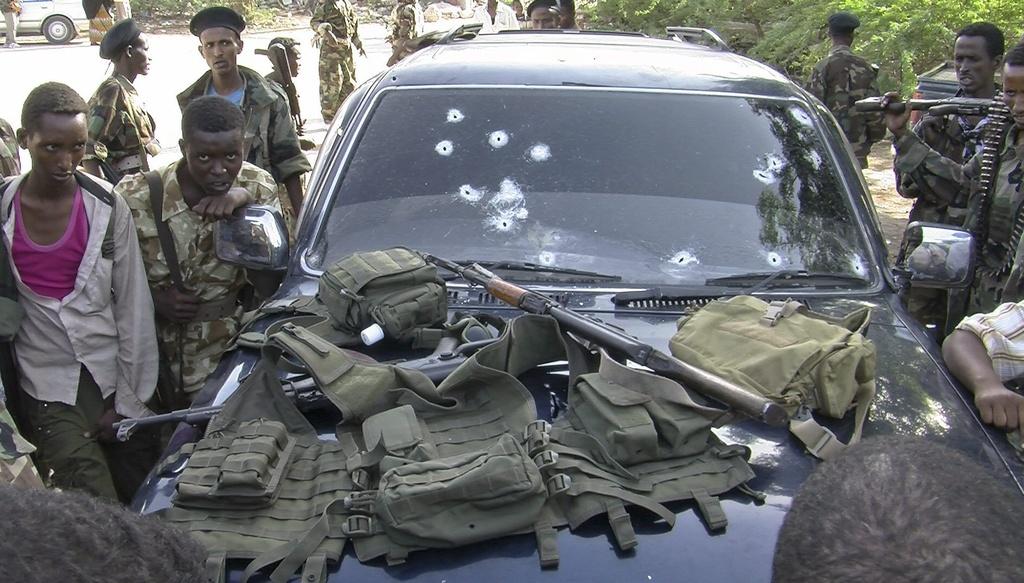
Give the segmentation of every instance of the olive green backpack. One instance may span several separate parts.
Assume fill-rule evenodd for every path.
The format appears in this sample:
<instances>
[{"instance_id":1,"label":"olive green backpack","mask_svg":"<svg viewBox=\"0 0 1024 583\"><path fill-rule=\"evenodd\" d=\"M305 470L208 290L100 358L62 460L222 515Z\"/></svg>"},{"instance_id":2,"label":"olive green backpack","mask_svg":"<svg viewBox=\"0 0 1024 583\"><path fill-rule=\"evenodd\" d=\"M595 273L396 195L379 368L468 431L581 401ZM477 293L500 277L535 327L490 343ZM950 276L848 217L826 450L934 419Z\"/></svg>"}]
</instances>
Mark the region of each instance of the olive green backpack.
<instances>
[{"instance_id":1,"label":"olive green backpack","mask_svg":"<svg viewBox=\"0 0 1024 583\"><path fill-rule=\"evenodd\" d=\"M859 440L875 390L876 347L864 336L870 320L870 308L860 308L839 319L813 312L794 300L766 302L752 296L737 296L724 300L716 300L678 321L678 330L670 342L671 354L685 362L703 368L784 406L791 417L789 429L812 454L822 459L829 459ZM812 410L836 419L843 418L850 408L855 408L854 431L848 443L844 445L833 432L813 420Z\"/></svg>"}]
</instances>

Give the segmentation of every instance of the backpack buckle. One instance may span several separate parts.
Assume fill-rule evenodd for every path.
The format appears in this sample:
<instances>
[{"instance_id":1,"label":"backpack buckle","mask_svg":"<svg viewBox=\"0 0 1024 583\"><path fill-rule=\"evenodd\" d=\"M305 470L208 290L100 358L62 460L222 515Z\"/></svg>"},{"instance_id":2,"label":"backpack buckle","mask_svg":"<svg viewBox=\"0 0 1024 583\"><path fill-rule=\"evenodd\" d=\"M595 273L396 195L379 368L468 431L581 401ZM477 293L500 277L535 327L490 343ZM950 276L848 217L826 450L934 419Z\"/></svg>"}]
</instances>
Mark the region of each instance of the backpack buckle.
<instances>
[{"instance_id":1,"label":"backpack buckle","mask_svg":"<svg viewBox=\"0 0 1024 583\"><path fill-rule=\"evenodd\" d=\"M368 490L370 483L370 474L366 469L360 468L351 472L350 477L351 480L355 489L360 490Z\"/></svg>"},{"instance_id":2,"label":"backpack buckle","mask_svg":"<svg viewBox=\"0 0 1024 583\"><path fill-rule=\"evenodd\" d=\"M539 469L543 470L556 464L559 458L558 453L552 450L544 450L544 451L532 458Z\"/></svg>"},{"instance_id":3,"label":"backpack buckle","mask_svg":"<svg viewBox=\"0 0 1024 583\"><path fill-rule=\"evenodd\" d=\"M370 536L373 532L373 521L369 516L361 515L351 515L346 518L342 528L343 534L350 537Z\"/></svg>"},{"instance_id":4,"label":"backpack buckle","mask_svg":"<svg viewBox=\"0 0 1024 583\"><path fill-rule=\"evenodd\" d=\"M362 491L360 492L354 492L350 494L343 499L343 504L346 509L356 512L370 514L374 512L376 496L376 491Z\"/></svg>"},{"instance_id":5,"label":"backpack buckle","mask_svg":"<svg viewBox=\"0 0 1024 583\"><path fill-rule=\"evenodd\" d=\"M551 476L546 483L549 496L550 497L566 492L571 488L572 480L570 476L561 473Z\"/></svg>"},{"instance_id":6,"label":"backpack buckle","mask_svg":"<svg viewBox=\"0 0 1024 583\"><path fill-rule=\"evenodd\" d=\"M550 443L550 437L549 433L552 427L550 423L544 420L537 420L527 425L524 431L524 440L527 451L530 455L534 455L539 451L547 447Z\"/></svg>"},{"instance_id":7,"label":"backpack buckle","mask_svg":"<svg viewBox=\"0 0 1024 583\"><path fill-rule=\"evenodd\" d=\"M759 321L760 324L768 327L772 327L777 324L778 320L783 318L784 304L780 302L774 301L767 306L764 313Z\"/></svg>"}]
</instances>

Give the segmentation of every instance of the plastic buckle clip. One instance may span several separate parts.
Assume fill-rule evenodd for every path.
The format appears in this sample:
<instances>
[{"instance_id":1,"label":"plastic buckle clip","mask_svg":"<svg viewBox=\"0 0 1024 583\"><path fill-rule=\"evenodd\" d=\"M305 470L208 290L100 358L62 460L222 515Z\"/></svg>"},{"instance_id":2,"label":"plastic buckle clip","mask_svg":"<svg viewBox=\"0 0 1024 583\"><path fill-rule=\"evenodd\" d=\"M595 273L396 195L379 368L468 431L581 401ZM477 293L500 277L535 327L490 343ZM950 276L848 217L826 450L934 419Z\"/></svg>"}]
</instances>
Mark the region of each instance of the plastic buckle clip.
<instances>
[{"instance_id":1,"label":"plastic buckle clip","mask_svg":"<svg viewBox=\"0 0 1024 583\"><path fill-rule=\"evenodd\" d=\"M376 496L376 491L362 491L360 492L354 492L350 494L343 499L343 503L345 508L354 512L369 514L374 512Z\"/></svg>"},{"instance_id":2,"label":"plastic buckle clip","mask_svg":"<svg viewBox=\"0 0 1024 583\"><path fill-rule=\"evenodd\" d=\"M373 526L373 522L370 517L362 515L352 515L347 517L343 527L343 533L348 537L369 536L372 534Z\"/></svg>"},{"instance_id":3,"label":"plastic buckle clip","mask_svg":"<svg viewBox=\"0 0 1024 583\"><path fill-rule=\"evenodd\" d=\"M547 487L549 496L554 496L568 491L572 485L572 478L566 474L556 474L547 479Z\"/></svg>"},{"instance_id":4,"label":"plastic buckle clip","mask_svg":"<svg viewBox=\"0 0 1024 583\"><path fill-rule=\"evenodd\" d=\"M556 464L559 457L557 452L550 450L545 450L533 457L533 460L539 469L543 470Z\"/></svg>"},{"instance_id":5,"label":"plastic buckle clip","mask_svg":"<svg viewBox=\"0 0 1024 583\"><path fill-rule=\"evenodd\" d=\"M527 425L524 431L524 440L529 440L532 434L537 433L549 434L552 428L551 424L545 420L535 420Z\"/></svg>"},{"instance_id":6,"label":"plastic buckle clip","mask_svg":"<svg viewBox=\"0 0 1024 583\"><path fill-rule=\"evenodd\" d=\"M370 480L370 475L368 471L362 468L360 468L351 472L350 477L354 488L358 490L366 490L369 488Z\"/></svg>"}]
</instances>

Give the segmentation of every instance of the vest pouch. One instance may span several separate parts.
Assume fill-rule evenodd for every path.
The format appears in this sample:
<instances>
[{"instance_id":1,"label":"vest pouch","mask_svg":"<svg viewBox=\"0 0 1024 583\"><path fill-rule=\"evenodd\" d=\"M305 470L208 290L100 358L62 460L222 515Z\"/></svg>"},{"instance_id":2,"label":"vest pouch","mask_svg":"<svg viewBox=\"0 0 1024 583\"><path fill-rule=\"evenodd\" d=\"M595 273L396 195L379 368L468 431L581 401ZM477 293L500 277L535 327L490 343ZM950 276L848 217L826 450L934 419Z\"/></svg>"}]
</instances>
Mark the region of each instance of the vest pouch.
<instances>
[{"instance_id":1,"label":"vest pouch","mask_svg":"<svg viewBox=\"0 0 1024 583\"><path fill-rule=\"evenodd\" d=\"M437 457L436 450L425 437L428 433L416 416L414 409L409 405L403 405L368 417L362 424L362 434L367 450L372 453L364 455L375 457L388 455L406 460L423 461Z\"/></svg>"},{"instance_id":2,"label":"vest pouch","mask_svg":"<svg viewBox=\"0 0 1024 583\"><path fill-rule=\"evenodd\" d=\"M464 545L517 533L532 531L546 500L546 489L539 470L516 439L505 433L487 450L399 466L388 471L381 478L375 506L376 512L389 539L402 546L413 548L444 548Z\"/></svg>"},{"instance_id":3,"label":"vest pouch","mask_svg":"<svg viewBox=\"0 0 1024 583\"><path fill-rule=\"evenodd\" d=\"M325 306L334 324L345 333L356 334L373 323L379 324L392 339L404 340L417 328L440 324L447 318L447 299L444 282L438 275L435 267L427 263L417 252L404 248L392 248L387 250L357 253L340 260L328 268L320 278L317 298Z\"/></svg>"},{"instance_id":4,"label":"vest pouch","mask_svg":"<svg viewBox=\"0 0 1024 583\"><path fill-rule=\"evenodd\" d=\"M605 449L607 454L621 465L629 465L673 457L698 454L706 449L712 421L708 417L683 403L660 397L663 393L684 392L682 387L666 379L624 367L605 359L602 363L602 373L581 375L570 391L569 418L572 426L595 438ZM631 382L631 389L606 377L610 371Z\"/></svg>"},{"instance_id":5,"label":"vest pouch","mask_svg":"<svg viewBox=\"0 0 1024 583\"><path fill-rule=\"evenodd\" d=\"M233 507L238 508L259 508L271 505L276 497L281 478L289 464L296 441L290 436L282 423L271 421L249 421L241 424L236 432L223 432L203 439L196 446L176 486L177 495L174 503L184 507L211 508Z\"/></svg>"}]
</instances>

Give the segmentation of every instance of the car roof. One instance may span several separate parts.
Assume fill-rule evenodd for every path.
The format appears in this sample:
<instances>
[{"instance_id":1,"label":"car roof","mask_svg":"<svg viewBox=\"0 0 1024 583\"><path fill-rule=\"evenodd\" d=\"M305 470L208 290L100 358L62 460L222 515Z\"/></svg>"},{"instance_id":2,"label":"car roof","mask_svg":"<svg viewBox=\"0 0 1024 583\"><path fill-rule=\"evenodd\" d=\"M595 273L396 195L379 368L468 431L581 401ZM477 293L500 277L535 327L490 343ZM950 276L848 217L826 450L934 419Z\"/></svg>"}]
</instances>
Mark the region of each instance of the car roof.
<instances>
[{"instance_id":1,"label":"car roof","mask_svg":"<svg viewBox=\"0 0 1024 583\"><path fill-rule=\"evenodd\" d=\"M449 85L557 85L723 92L778 97L802 97L800 90L787 77L765 65L734 53L676 40L658 39L637 34L570 31L509 31L496 34L481 34L472 39L443 41L416 53L393 68L382 80L384 86Z\"/></svg>"}]
</instances>

